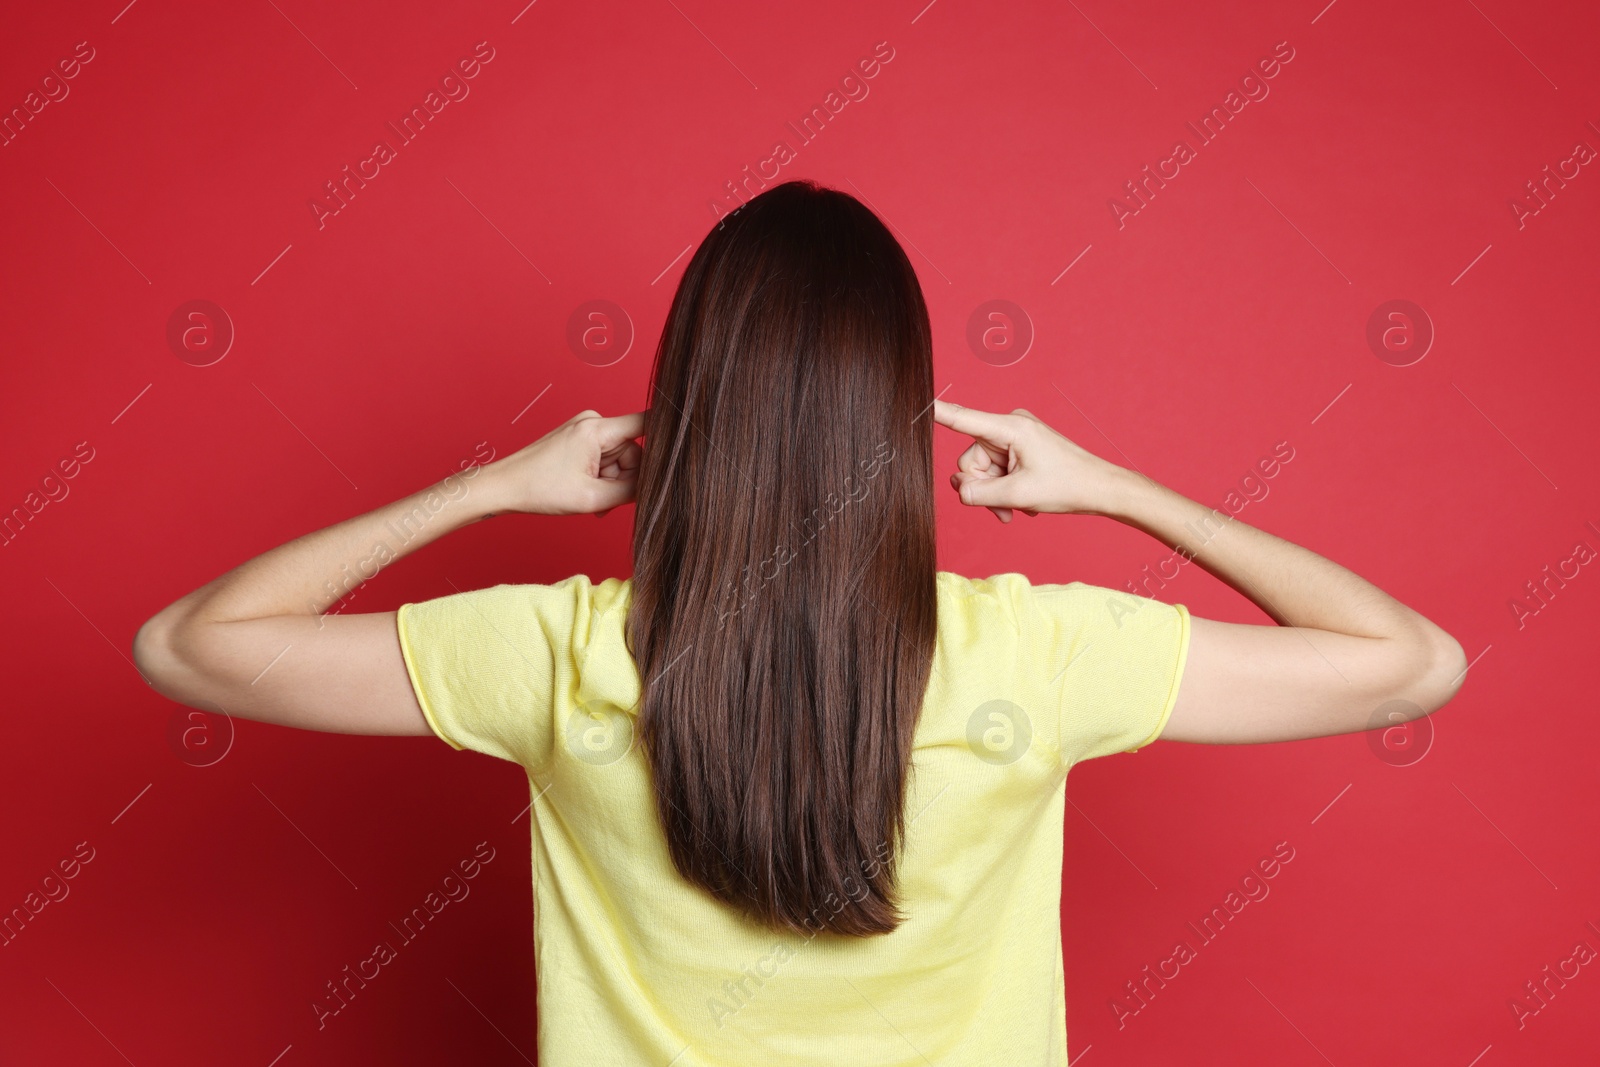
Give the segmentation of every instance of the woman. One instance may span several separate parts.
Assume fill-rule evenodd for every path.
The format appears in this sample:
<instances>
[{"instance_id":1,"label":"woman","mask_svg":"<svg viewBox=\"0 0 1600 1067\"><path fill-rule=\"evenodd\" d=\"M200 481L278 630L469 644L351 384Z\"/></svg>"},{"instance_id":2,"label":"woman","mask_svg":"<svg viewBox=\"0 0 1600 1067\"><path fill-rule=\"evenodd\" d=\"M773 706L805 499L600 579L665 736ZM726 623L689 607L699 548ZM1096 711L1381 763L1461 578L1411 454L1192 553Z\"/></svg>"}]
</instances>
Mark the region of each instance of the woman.
<instances>
[{"instance_id":1,"label":"woman","mask_svg":"<svg viewBox=\"0 0 1600 1067\"><path fill-rule=\"evenodd\" d=\"M544 1064L1038 1064L1067 1062L1059 906L1065 777L1072 764L1157 740L1251 744L1364 730L1382 704L1426 715L1451 699L1467 669L1460 645L1438 626L1342 567L1091 455L1024 410L993 414L935 400L928 316L911 263L879 219L849 195L793 181L758 196L710 232L681 280L657 350L648 411L609 418L586 410L521 451L393 504L277 547L179 600L144 624L134 643L139 669L172 700L262 721L346 733L427 735L524 766L532 799L540 1053ZM1251 597L1278 625L1238 625L1190 617L1184 607L1085 584L1035 585L1016 572L974 580L936 569L932 445L934 422L972 440L949 479L960 500L1010 522L1016 512L1107 515L1150 533ZM326 615L325 579L384 545L383 563L463 525L501 513L598 514L636 501L633 579L497 586L370 614ZM390 530L404 528L411 540L389 552Z\"/></svg>"}]
</instances>

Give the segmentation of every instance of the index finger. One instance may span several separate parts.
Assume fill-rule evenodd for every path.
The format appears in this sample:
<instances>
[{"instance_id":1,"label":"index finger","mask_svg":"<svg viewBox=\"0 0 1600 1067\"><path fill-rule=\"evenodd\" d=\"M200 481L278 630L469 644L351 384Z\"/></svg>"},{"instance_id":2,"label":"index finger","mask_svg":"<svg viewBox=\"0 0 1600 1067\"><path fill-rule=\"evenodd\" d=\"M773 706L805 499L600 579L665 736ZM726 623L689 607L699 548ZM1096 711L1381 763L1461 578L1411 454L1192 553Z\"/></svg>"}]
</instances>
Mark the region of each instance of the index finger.
<instances>
[{"instance_id":1,"label":"index finger","mask_svg":"<svg viewBox=\"0 0 1600 1067\"><path fill-rule=\"evenodd\" d=\"M600 427L602 447L608 449L642 436L644 429L644 411L622 415L602 418Z\"/></svg>"},{"instance_id":2,"label":"index finger","mask_svg":"<svg viewBox=\"0 0 1600 1067\"><path fill-rule=\"evenodd\" d=\"M1007 437L1005 417L999 414L961 406L943 401L936 398L934 402L934 418L936 422L958 432L974 437L984 437L1002 443Z\"/></svg>"}]
</instances>

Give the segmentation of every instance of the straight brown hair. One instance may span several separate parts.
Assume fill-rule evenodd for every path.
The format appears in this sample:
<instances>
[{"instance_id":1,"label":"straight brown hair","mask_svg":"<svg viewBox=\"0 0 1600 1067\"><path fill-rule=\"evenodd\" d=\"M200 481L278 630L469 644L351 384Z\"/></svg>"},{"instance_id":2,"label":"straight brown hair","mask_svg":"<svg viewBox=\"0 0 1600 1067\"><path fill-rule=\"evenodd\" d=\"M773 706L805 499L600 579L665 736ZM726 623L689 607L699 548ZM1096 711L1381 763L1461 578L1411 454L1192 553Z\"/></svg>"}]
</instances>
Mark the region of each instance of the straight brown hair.
<instances>
[{"instance_id":1,"label":"straight brown hair","mask_svg":"<svg viewBox=\"0 0 1600 1067\"><path fill-rule=\"evenodd\" d=\"M671 856L680 874L766 927L859 936L891 932L901 921L894 873L903 838L912 738L927 688L936 639L936 560L932 468L932 354L927 309L912 264L885 225L855 198L808 181L790 181L762 193L720 221L699 246L677 288L655 357L638 483L628 641L644 683L638 728Z\"/></svg>"}]
</instances>

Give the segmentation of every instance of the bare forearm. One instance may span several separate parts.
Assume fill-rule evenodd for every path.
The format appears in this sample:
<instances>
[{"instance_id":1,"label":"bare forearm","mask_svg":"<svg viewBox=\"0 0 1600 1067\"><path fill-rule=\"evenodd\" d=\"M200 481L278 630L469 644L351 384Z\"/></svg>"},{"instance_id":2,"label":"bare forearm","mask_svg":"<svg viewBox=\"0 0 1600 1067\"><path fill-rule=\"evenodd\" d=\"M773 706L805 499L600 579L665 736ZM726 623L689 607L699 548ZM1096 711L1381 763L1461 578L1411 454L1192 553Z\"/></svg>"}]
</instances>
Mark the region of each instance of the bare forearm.
<instances>
[{"instance_id":1,"label":"bare forearm","mask_svg":"<svg viewBox=\"0 0 1600 1067\"><path fill-rule=\"evenodd\" d=\"M1351 571L1310 550L1256 528L1143 477L1125 472L1121 489L1115 497L1113 517L1153 535L1248 597L1280 625L1310 628L1361 637L1436 640L1449 638L1434 623Z\"/></svg>"},{"instance_id":2,"label":"bare forearm","mask_svg":"<svg viewBox=\"0 0 1600 1067\"><path fill-rule=\"evenodd\" d=\"M644 413L605 418L586 410L509 457L468 467L406 498L274 548L217 578L158 612L136 634L132 648L135 665L158 692L189 706L303 728L363 734L419 735L431 732L410 682L399 640L396 611L382 611L326 616L327 610L380 569L460 527L498 513L597 514L633 499Z\"/></svg>"},{"instance_id":3,"label":"bare forearm","mask_svg":"<svg viewBox=\"0 0 1600 1067\"><path fill-rule=\"evenodd\" d=\"M303 536L265 552L181 598L161 614L188 622L229 622L285 615L320 615L384 567L452 531L493 514L491 494L482 491L485 481L476 467L466 474L453 475L434 485L385 506Z\"/></svg>"}]
</instances>

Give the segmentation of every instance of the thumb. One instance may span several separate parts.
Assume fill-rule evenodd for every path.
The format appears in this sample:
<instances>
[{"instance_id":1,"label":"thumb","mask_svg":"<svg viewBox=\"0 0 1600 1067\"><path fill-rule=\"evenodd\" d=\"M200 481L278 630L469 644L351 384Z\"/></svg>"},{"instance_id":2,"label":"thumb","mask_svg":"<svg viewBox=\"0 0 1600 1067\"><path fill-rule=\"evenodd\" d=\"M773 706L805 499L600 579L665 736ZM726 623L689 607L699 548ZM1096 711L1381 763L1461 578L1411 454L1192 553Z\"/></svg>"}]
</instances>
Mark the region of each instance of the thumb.
<instances>
[{"instance_id":1,"label":"thumb","mask_svg":"<svg viewBox=\"0 0 1600 1067\"><path fill-rule=\"evenodd\" d=\"M593 478L589 479L590 511L597 514L602 514L613 508L635 500L637 481L635 477L628 476L620 478Z\"/></svg>"},{"instance_id":2,"label":"thumb","mask_svg":"<svg viewBox=\"0 0 1600 1067\"><path fill-rule=\"evenodd\" d=\"M995 477L969 474L964 472L959 472L953 476L961 503L969 506L999 508L1019 507L1015 475Z\"/></svg>"}]
</instances>

